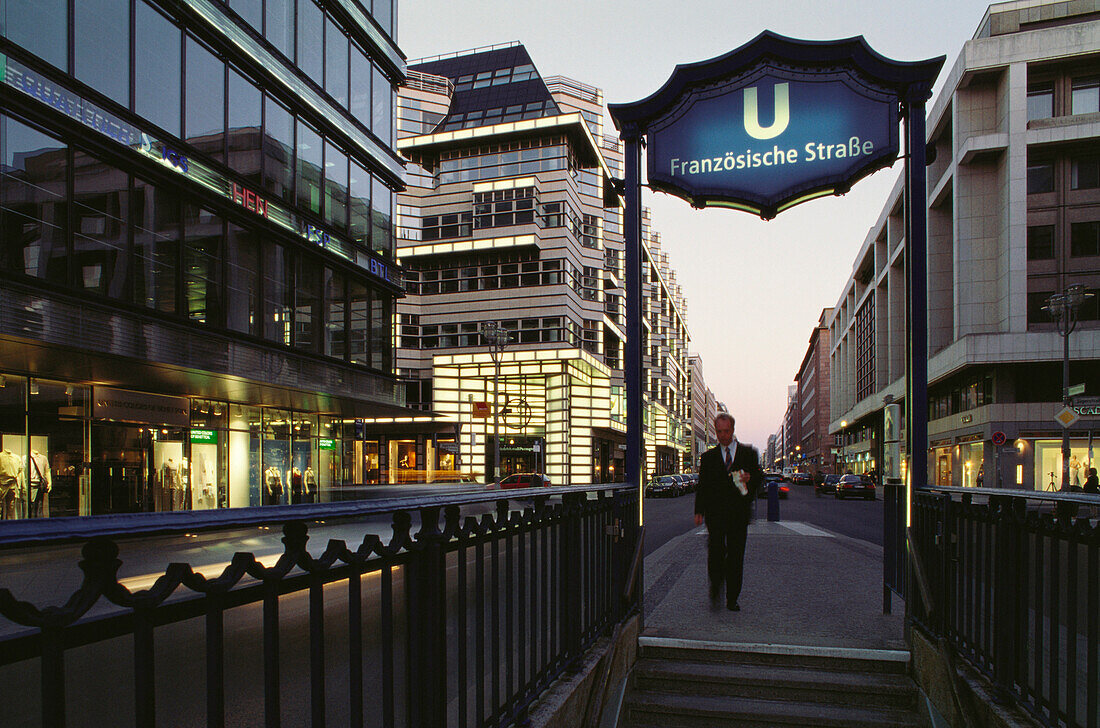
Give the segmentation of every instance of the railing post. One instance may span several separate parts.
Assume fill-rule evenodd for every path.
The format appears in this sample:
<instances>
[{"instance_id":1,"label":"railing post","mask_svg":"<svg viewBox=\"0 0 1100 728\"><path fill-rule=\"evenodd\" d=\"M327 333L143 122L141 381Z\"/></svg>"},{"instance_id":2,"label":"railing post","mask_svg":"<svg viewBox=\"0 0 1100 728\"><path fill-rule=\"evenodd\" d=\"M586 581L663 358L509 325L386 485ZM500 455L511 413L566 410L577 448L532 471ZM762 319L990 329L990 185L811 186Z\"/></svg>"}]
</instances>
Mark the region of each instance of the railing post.
<instances>
[{"instance_id":1,"label":"railing post","mask_svg":"<svg viewBox=\"0 0 1100 728\"><path fill-rule=\"evenodd\" d=\"M564 644L566 665L572 668L581 655L583 600L583 562L589 555L583 553L582 528L582 512L586 494L581 493L563 496L562 557L559 562L559 567L562 571Z\"/></svg>"},{"instance_id":2,"label":"railing post","mask_svg":"<svg viewBox=\"0 0 1100 728\"><path fill-rule=\"evenodd\" d=\"M993 621L993 646L994 698L998 703L1005 704L1012 698L1016 660L1016 632L1017 606L1015 596L1018 590L1017 577L1018 571L1016 537L1017 524L1010 497L991 497L989 506L992 510L994 561L994 604L989 616Z\"/></svg>"},{"instance_id":3,"label":"railing post","mask_svg":"<svg viewBox=\"0 0 1100 728\"><path fill-rule=\"evenodd\" d=\"M445 538L439 529L440 506L420 508L421 529L416 536L418 547L410 564L411 591L409 604L410 632L413 648L412 663L418 667L412 677L418 687L417 697L409 702L413 710L410 724L420 726L446 726L447 685L446 616L446 563Z\"/></svg>"}]
</instances>

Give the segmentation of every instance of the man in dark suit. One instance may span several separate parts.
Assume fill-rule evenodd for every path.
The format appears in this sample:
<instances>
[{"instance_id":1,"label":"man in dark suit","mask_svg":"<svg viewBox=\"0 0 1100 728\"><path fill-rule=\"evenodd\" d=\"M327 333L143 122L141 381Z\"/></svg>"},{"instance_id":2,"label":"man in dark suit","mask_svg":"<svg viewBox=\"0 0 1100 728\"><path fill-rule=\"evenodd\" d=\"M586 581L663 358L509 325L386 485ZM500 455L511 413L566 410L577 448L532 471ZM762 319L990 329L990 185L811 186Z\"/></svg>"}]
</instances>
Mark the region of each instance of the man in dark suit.
<instances>
[{"instance_id":1,"label":"man in dark suit","mask_svg":"<svg viewBox=\"0 0 1100 728\"><path fill-rule=\"evenodd\" d=\"M698 485L695 504L695 523L700 526L705 520L708 531L708 572L710 583L710 597L713 604L718 602L723 582L726 587L726 605L730 611L740 611L738 600L742 586L744 551L752 504L763 476L756 449L749 445L737 442L734 436L734 418L727 413L719 413L715 419L715 429L719 445L707 451L700 457Z\"/></svg>"}]
</instances>

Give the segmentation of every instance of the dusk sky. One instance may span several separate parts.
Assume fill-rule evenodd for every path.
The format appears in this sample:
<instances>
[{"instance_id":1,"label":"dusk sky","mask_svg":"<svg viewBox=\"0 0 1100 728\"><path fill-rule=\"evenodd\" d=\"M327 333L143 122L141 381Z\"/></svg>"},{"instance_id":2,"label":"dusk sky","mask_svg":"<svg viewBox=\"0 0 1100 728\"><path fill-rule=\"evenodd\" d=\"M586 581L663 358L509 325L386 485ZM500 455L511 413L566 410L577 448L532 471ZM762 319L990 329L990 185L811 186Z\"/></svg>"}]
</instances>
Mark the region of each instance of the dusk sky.
<instances>
[{"instance_id":1,"label":"dusk sky","mask_svg":"<svg viewBox=\"0 0 1100 728\"><path fill-rule=\"evenodd\" d=\"M878 0L688 0L654 3L607 0L401 0L397 41L410 59L517 41L524 43L542 76L562 75L602 89L607 103L632 102L652 94L667 80L675 65L709 59L741 46L765 29L796 38L827 40L862 35L878 53L904 62L947 55L937 90L956 59L963 43L972 37L988 5L976 0L929 0L886 4ZM768 436L780 427L787 395L821 311L836 304L867 231L878 217L902 166L898 163L859 182L847 196L820 199L792 208L769 223L747 213L725 210L695 211L678 198L646 191L645 201L686 296L691 352L702 355L706 382L736 418L738 438L763 450ZM608 120L605 133L616 133Z\"/></svg>"}]
</instances>

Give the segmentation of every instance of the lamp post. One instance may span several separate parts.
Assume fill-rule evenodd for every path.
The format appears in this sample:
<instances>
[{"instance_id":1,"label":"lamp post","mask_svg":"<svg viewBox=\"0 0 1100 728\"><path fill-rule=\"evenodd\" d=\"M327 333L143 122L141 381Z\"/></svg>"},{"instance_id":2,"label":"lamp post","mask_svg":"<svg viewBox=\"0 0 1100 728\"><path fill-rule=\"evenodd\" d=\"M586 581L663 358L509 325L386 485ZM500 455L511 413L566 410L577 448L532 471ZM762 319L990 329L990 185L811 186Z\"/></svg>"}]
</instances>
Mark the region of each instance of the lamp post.
<instances>
[{"instance_id":1,"label":"lamp post","mask_svg":"<svg viewBox=\"0 0 1100 728\"><path fill-rule=\"evenodd\" d=\"M1086 292L1085 285L1075 284L1067 287L1063 292L1052 294L1043 308L1055 319L1059 333L1063 335L1063 405L1070 407L1069 386L1069 337L1077 325L1077 309L1094 295ZM1070 440L1068 427L1064 427L1062 441L1062 490L1068 490L1069 484Z\"/></svg>"},{"instance_id":2,"label":"lamp post","mask_svg":"<svg viewBox=\"0 0 1100 728\"><path fill-rule=\"evenodd\" d=\"M489 348L491 357L494 364L493 405L493 466L492 479L499 487L500 475L499 422L498 398L500 367L500 361L501 355L509 340L509 333L501 327L498 322L492 321L483 323L481 327L481 335L484 342Z\"/></svg>"}]
</instances>

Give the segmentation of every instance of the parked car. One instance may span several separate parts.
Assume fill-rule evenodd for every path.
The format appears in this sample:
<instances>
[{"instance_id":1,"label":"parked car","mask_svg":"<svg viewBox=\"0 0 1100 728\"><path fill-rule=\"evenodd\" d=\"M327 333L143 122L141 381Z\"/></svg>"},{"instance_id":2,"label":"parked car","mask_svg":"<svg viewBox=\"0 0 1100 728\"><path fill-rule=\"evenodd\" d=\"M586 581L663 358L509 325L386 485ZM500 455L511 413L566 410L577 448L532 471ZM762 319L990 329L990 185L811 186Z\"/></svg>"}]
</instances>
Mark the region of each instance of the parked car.
<instances>
[{"instance_id":1,"label":"parked car","mask_svg":"<svg viewBox=\"0 0 1100 728\"><path fill-rule=\"evenodd\" d=\"M679 474L672 476L677 479L681 486L681 491L684 493L694 492L695 488L695 482L690 474Z\"/></svg>"},{"instance_id":2,"label":"parked car","mask_svg":"<svg viewBox=\"0 0 1100 728\"><path fill-rule=\"evenodd\" d=\"M680 495L682 491L681 483L674 476L668 475L663 475L652 479L647 485L644 490L645 497L675 497Z\"/></svg>"},{"instance_id":3,"label":"parked car","mask_svg":"<svg viewBox=\"0 0 1100 728\"><path fill-rule=\"evenodd\" d=\"M769 483L776 483L779 490L778 494L780 499L784 499L788 498L790 490L789 486L783 483L781 475L775 474L766 474L758 490L758 498L766 498L768 494Z\"/></svg>"},{"instance_id":4,"label":"parked car","mask_svg":"<svg viewBox=\"0 0 1100 728\"><path fill-rule=\"evenodd\" d=\"M841 476L836 474L826 474L822 482L815 486L816 494L829 493L835 493L837 484L839 483Z\"/></svg>"},{"instance_id":5,"label":"parked car","mask_svg":"<svg viewBox=\"0 0 1100 728\"><path fill-rule=\"evenodd\" d=\"M875 486L870 477L864 474L859 475L847 474L842 476L837 484L834 496L837 499L841 499L856 496L861 496L866 499L871 500L875 500Z\"/></svg>"},{"instance_id":6,"label":"parked car","mask_svg":"<svg viewBox=\"0 0 1100 728\"><path fill-rule=\"evenodd\" d=\"M797 472L792 474L791 479L792 484L799 485L808 485L812 484L812 477L810 473L804 472Z\"/></svg>"},{"instance_id":7,"label":"parked car","mask_svg":"<svg viewBox=\"0 0 1100 728\"><path fill-rule=\"evenodd\" d=\"M549 477L544 474L528 473L516 473L503 478L500 482L500 488L505 489L546 487L550 487L551 481Z\"/></svg>"}]
</instances>

